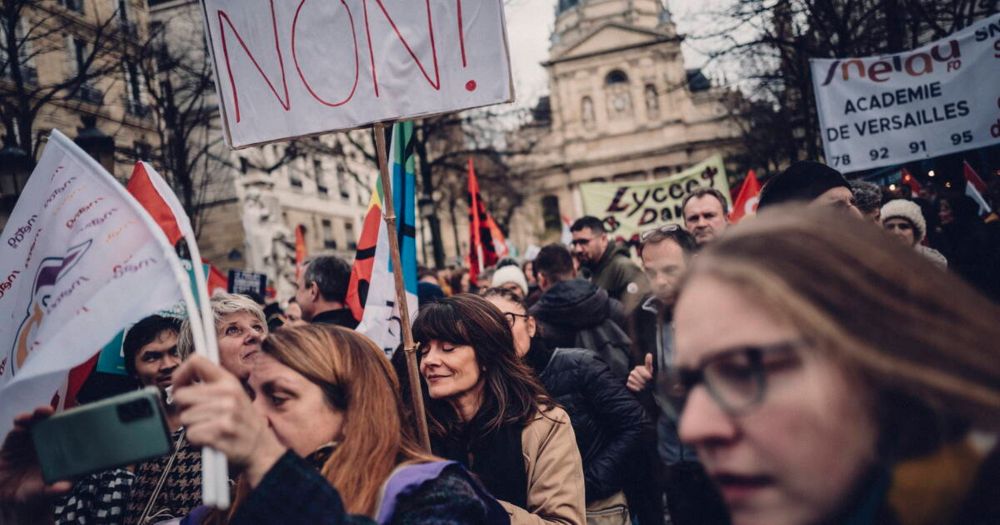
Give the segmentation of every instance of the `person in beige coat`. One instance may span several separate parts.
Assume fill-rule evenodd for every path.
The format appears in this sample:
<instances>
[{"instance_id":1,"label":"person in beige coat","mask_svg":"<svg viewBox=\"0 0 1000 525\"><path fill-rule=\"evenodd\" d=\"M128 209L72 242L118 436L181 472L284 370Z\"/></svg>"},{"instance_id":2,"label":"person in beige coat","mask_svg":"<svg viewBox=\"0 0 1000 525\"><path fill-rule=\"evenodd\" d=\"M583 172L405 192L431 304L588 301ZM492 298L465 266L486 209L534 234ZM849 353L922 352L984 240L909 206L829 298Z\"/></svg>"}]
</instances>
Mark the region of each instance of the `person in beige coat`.
<instances>
[{"instance_id":1,"label":"person in beige coat","mask_svg":"<svg viewBox=\"0 0 1000 525\"><path fill-rule=\"evenodd\" d=\"M460 294L423 307L414 324L414 337L419 344L420 370L423 381L433 453L464 464L501 503L508 512L513 524L583 525L587 522L582 461L568 414L550 399L538 380L516 355L510 325L523 320L508 318L488 301L474 295Z\"/></svg>"}]
</instances>

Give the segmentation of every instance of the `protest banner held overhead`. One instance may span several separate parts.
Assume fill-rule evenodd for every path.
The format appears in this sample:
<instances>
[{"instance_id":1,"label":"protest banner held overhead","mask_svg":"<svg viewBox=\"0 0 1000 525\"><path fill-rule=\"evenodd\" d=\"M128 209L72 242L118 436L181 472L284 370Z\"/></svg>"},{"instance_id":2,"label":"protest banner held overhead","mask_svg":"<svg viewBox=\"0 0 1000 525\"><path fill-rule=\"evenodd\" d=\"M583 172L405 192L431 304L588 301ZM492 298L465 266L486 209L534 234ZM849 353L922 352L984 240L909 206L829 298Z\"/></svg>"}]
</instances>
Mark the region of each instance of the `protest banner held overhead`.
<instances>
[{"instance_id":1,"label":"protest banner held overhead","mask_svg":"<svg viewBox=\"0 0 1000 525\"><path fill-rule=\"evenodd\" d=\"M605 227L612 237L629 239L643 231L669 223L683 223L681 205L685 196L700 187L711 187L720 191L729 200L729 186L722 157L715 155L684 171L665 178L653 181L638 181L582 184L580 188L584 214L594 216L604 221Z\"/></svg>"},{"instance_id":2,"label":"protest banner held overhead","mask_svg":"<svg viewBox=\"0 0 1000 525\"><path fill-rule=\"evenodd\" d=\"M820 123L827 162L844 173L897 164L1000 143L1000 95L996 88L1000 83L1000 15L993 15L947 37L911 51L879 57L824 59L814 59L810 61Z\"/></svg>"},{"instance_id":3,"label":"protest banner held overhead","mask_svg":"<svg viewBox=\"0 0 1000 525\"><path fill-rule=\"evenodd\" d=\"M365 0L278 2L271 0L202 0L227 142L236 148L294 137L359 127L370 123L435 114L511 101L513 93L502 1L452 2Z\"/></svg>"},{"instance_id":4,"label":"protest banner held overhead","mask_svg":"<svg viewBox=\"0 0 1000 525\"><path fill-rule=\"evenodd\" d=\"M0 272L3 280L0 289L0 377L0 436L8 431L15 415L49 403L59 408L69 370L91 359L123 329L145 316L181 302L187 283L179 262L163 232L117 181L60 132L54 131L3 232L4 243L0 249Z\"/></svg>"}]
</instances>

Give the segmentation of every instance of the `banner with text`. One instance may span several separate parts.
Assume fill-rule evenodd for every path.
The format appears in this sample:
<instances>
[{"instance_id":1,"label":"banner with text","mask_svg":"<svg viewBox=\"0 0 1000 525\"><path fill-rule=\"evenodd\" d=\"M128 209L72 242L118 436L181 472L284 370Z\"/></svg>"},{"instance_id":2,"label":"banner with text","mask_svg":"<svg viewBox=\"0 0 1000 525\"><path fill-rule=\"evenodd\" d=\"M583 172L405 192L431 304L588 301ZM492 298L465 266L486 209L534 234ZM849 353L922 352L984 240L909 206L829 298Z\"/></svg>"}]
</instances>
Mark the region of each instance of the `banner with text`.
<instances>
[{"instance_id":1,"label":"banner with text","mask_svg":"<svg viewBox=\"0 0 1000 525\"><path fill-rule=\"evenodd\" d=\"M610 236L629 239L643 231L670 223L683 224L681 204L685 196L700 187L711 187L720 191L731 205L729 185L722 157L718 154L684 171L656 181L639 181L581 184L580 188L585 214L601 218Z\"/></svg>"},{"instance_id":2,"label":"banner with text","mask_svg":"<svg viewBox=\"0 0 1000 525\"><path fill-rule=\"evenodd\" d=\"M810 60L825 153L828 164L844 172L850 172L897 164L1000 143L1000 35L1000 15L994 15L952 35L911 51L882 57Z\"/></svg>"},{"instance_id":3,"label":"banner with text","mask_svg":"<svg viewBox=\"0 0 1000 525\"><path fill-rule=\"evenodd\" d=\"M0 433L5 436L15 415L45 404L61 407L60 398L68 370L92 358L126 326L182 300L181 286L187 286L178 260L164 234L121 184L63 134L53 130L42 155L4 229L0 249Z\"/></svg>"},{"instance_id":4,"label":"banner with text","mask_svg":"<svg viewBox=\"0 0 1000 525\"><path fill-rule=\"evenodd\" d=\"M228 143L236 148L294 137L358 127L375 122L429 115L512 101L513 92L502 0L439 2L407 0L360 0L280 2L273 0L203 0L205 24L212 51L216 82Z\"/></svg>"}]
</instances>

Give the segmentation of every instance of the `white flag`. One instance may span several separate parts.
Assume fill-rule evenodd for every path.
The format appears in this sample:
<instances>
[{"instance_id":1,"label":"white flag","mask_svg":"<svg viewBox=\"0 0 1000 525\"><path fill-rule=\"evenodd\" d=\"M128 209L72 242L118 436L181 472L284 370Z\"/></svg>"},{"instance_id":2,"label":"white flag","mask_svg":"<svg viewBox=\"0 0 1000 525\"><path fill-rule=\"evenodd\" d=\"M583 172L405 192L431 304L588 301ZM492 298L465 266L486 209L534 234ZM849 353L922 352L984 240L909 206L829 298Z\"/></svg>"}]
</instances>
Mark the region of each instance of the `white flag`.
<instances>
[{"instance_id":1,"label":"white flag","mask_svg":"<svg viewBox=\"0 0 1000 525\"><path fill-rule=\"evenodd\" d=\"M12 428L13 416L50 403L70 370L95 355L116 333L144 317L182 301L192 304L188 281L172 248L160 228L114 178L62 133L53 131L37 166L29 180L3 232L0 248L0 437Z\"/></svg>"}]
</instances>

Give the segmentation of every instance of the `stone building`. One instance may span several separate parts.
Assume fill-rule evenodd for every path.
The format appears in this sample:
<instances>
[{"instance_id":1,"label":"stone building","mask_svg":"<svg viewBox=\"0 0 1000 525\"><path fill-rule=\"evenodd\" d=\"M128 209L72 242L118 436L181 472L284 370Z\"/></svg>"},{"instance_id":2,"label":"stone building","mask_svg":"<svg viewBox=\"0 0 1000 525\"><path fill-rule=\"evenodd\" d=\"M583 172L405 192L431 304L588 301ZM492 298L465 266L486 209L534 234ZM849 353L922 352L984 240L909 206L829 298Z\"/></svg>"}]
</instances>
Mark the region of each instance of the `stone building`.
<instances>
[{"instance_id":1,"label":"stone building","mask_svg":"<svg viewBox=\"0 0 1000 525\"><path fill-rule=\"evenodd\" d=\"M548 60L543 64L549 75L549 94L538 101L531 122L518 134L539 142L531 155L520 162L534 183L530 196L512 221L510 238L520 247L554 241L559 237L562 217L575 218L583 214L579 185L584 182L658 179L681 171L717 153L732 153L739 147L738 131L722 101L729 94L715 86L697 69L685 69L681 52L682 35L678 35L669 13L660 0L559 0Z\"/></svg>"},{"instance_id":2,"label":"stone building","mask_svg":"<svg viewBox=\"0 0 1000 525\"><path fill-rule=\"evenodd\" d=\"M56 128L73 140L83 135L98 136L106 147L100 161L119 179L128 178L136 158L158 146L147 96L137 64L132 58L147 35L148 13L145 0L11 0L3 4L17 15L11 19L0 17L0 121L6 146L35 159L40 155L46 135ZM16 189L4 183L0 195L5 208L12 208L22 185L20 180ZM1 213L0 223L4 222L7 213ZM12 29L13 39L5 38Z\"/></svg>"}]
</instances>

